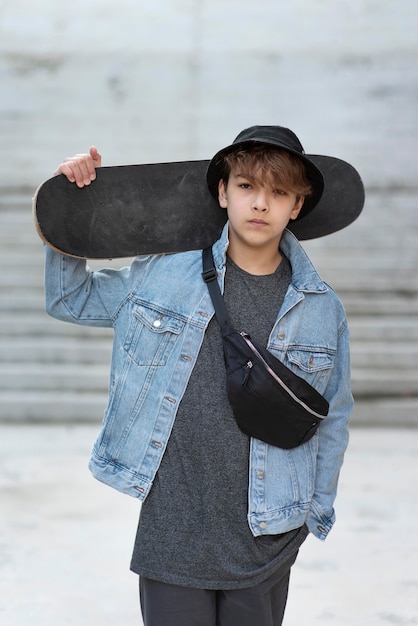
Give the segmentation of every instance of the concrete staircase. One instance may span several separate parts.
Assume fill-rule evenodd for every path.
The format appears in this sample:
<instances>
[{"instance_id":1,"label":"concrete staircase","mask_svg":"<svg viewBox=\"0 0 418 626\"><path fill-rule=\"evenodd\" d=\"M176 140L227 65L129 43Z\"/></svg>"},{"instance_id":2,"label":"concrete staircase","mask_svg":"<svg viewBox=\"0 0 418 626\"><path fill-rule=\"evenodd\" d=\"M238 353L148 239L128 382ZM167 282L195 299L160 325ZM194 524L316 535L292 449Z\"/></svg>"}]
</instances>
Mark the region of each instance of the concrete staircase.
<instances>
[{"instance_id":1,"label":"concrete staircase","mask_svg":"<svg viewBox=\"0 0 418 626\"><path fill-rule=\"evenodd\" d=\"M49 317L44 311L43 277L43 246L34 229L31 212L31 191L3 191L0 195L0 254L2 270L0 281L0 420L43 421L57 421L100 420L105 405L108 370L112 337L109 329L92 329L59 322Z\"/></svg>"},{"instance_id":2,"label":"concrete staircase","mask_svg":"<svg viewBox=\"0 0 418 626\"><path fill-rule=\"evenodd\" d=\"M325 280L335 287L346 308L350 326L352 362L352 381L356 404L353 422L361 424L418 425L418 224L417 217L418 189L379 189L367 189L366 206L360 218L347 229L326 238L304 243L305 247Z\"/></svg>"},{"instance_id":3,"label":"concrete staircase","mask_svg":"<svg viewBox=\"0 0 418 626\"><path fill-rule=\"evenodd\" d=\"M418 193L412 189L393 194L383 190L370 190L365 211L359 220L348 229L318 241L306 242L305 246L323 277L334 286L345 304L349 318L352 341L353 387L356 400L354 424L378 424L418 425L418 250L418 227L416 216ZM43 290L43 249L32 224L31 207L32 190L4 190L0 191L0 257L2 270L0 280L0 421L100 421L106 402L112 335L108 329L90 329L56 321L48 317L44 311Z\"/></svg>"}]
</instances>

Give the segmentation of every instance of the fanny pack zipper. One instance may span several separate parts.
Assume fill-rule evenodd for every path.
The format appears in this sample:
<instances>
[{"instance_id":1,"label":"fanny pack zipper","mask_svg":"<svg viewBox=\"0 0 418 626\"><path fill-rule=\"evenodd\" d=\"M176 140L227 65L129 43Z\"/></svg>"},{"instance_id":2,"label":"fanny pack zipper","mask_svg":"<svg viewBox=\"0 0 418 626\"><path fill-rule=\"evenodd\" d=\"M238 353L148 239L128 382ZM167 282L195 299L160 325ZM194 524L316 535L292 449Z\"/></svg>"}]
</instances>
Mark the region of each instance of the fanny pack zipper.
<instances>
[{"instance_id":1,"label":"fanny pack zipper","mask_svg":"<svg viewBox=\"0 0 418 626\"><path fill-rule=\"evenodd\" d=\"M248 346L261 362L265 368L269 373L277 382L289 395L292 399L303 407L307 411L312 415L323 420L324 416L316 412L312 409L304 402L297 397L294 393L274 371L265 360L258 350L254 345L250 339L248 334L244 332L240 332L240 334L246 342ZM253 364L250 362L249 361L247 365L251 364L251 368Z\"/></svg>"}]
</instances>

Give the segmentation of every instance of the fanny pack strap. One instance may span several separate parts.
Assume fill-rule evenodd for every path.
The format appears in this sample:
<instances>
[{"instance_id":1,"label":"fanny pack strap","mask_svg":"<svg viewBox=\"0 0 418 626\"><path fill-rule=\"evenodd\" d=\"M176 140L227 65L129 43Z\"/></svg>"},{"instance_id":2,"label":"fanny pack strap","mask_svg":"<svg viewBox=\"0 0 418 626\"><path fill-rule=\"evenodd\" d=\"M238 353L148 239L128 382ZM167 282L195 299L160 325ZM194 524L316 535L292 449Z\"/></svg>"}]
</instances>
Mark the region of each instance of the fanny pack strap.
<instances>
[{"instance_id":1,"label":"fanny pack strap","mask_svg":"<svg viewBox=\"0 0 418 626\"><path fill-rule=\"evenodd\" d=\"M224 300L219 287L217 279L217 273L215 267L212 250L212 246L205 248L202 252L203 270L202 275L203 279L207 285L215 311L216 317L221 329L222 334L226 334L228 330L232 328L227 311Z\"/></svg>"}]
</instances>

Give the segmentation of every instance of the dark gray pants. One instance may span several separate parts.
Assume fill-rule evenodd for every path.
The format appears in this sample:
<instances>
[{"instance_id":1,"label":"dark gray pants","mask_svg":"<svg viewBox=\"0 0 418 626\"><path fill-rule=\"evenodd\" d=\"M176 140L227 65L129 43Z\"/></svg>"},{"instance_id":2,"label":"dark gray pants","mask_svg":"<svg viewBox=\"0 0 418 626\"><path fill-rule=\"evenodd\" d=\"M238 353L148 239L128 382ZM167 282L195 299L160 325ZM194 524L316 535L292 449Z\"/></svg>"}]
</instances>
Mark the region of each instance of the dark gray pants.
<instances>
[{"instance_id":1,"label":"dark gray pants","mask_svg":"<svg viewBox=\"0 0 418 626\"><path fill-rule=\"evenodd\" d=\"M140 577L140 597L144 626L281 626L287 599L290 573L291 568L297 556L293 555L291 559L286 562L271 576L263 582L253 587L235 590L204 590L171 585Z\"/></svg>"}]
</instances>

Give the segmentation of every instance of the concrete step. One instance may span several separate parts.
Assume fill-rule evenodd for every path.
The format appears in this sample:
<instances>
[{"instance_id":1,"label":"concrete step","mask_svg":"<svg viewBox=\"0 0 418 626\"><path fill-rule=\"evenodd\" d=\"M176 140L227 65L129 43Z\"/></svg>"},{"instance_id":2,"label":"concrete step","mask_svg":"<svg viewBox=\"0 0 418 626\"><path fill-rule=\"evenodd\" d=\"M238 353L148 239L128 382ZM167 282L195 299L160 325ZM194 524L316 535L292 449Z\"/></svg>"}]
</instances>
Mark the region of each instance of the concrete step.
<instances>
[{"instance_id":1,"label":"concrete step","mask_svg":"<svg viewBox=\"0 0 418 626\"><path fill-rule=\"evenodd\" d=\"M365 291L371 284L375 290L382 291L397 291L416 292L418 289L418 280L416 267L405 268L400 271L396 269L392 269L387 271L375 270L361 270L343 269L341 270L330 267L325 270L319 272L322 279L333 287L337 294L347 291L355 291L353 290Z\"/></svg>"},{"instance_id":2,"label":"concrete step","mask_svg":"<svg viewBox=\"0 0 418 626\"><path fill-rule=\"evenodd\" d=\"M0 298L0 314L11 314L25 312L28 317L35 312L38 313L43 312L45 307L44 302L44 290L40 287L31 287L23 290L20 286L15 285L14 287L7 289L7 294Z\"/></svg>"},{"instance_id":3,"label":"concrete step","mask_svg":"<svg viewBox=\"0 0 418 626\"><path fill-rule=\"evenodd\" d=\"M364 398L392 397L399 396L418 397L418 378L416 369L400 369L396 367L385 369L377 369L352 367L352 385L353 395Z\"/></svg>"},{"instance_id":4,"label":"concrete step","mask_svg":"<svg viewBox=\"0 0 418 626\"><path fill-rule=\"evenodd\" d=\"M418 253L414 245L414 241L412 240L407 242L402 242L403 247L400 251L398 247L390 248L384 247L384 245L366 248L362 247L352 249L341 246L334 248L326 248L313 251L307 251L309 256L315 267L321 275L325 273L329 270L335 269L339 271L343 270L356 272L361 271L365 273L374 272L379 270L383 273L387 271L396 270L402 272L405 268L409 269L413 268L416 263Z\"/></svg>"},{"instance_id":5,"label":"concrete step","mask_svg":"<svg viewBox=\"0 0 418 626\"><path fill-rule=\"evenodd\" d=\"M12 250L5 252L3 248L0 252L0 261L1 267L17 268L24 271L29 267L35 264L38 265L43 265L44 259L44 254L43 249L38 246L28 249L20 250L13 246Z\"/></svg>"},{"instance_id":6,"label":"concrete step","mask_svg":"<svg viewBox=\"0 0 418 626\"><path fill-rule=\"evenodd\" d=\"M10 208L12 206L16 206L21 207L28 203L31 203L35 191L35 187L31 185L25 185L18 187L13 187L4 185L0 187L0 212L4 209Z\"/></svg>"},{"instance_id":7,"label":"concrete step","mask_svg":"<svg viewBox=\"0 0 418 626\"><path fill-rule=\"evenodd\" d=\"M41 240L37 234L32 223L27 224L25 219L12 224L0 220L0 241L2 245L1 251L13 252L13 246L22 245L22 250L24 251L28 250L34 251L38 250L42 251L42 244Z\"/></svg>"},{"instance_id":8,"label":"concrete step","mask_svg":"<svg viewBox=\"0 0 418 626\"><path fill-rule=\"evenodd\" d=\"M33 232L33 228L34 222L31 204L30 200L24 204L11 205L6 207L2 205L0 199L0 223L3 229L11 231L9 232L20 230L22 226L27 226Z\"/></svg>"},{"instance_id":9,"label":"concrete step","mask_svg":"<svg viewBox=\"0 0 418 626\"><path fill-rule=\"evenodd\" d=\"M418 315L418 293L415 291L384 292L376 291L369 289L365 292L358 290L354 292L341 290L338 294L342 301L346 310L349 321L356 316L389 316L404 315L408 316L413 315Z\"/></svg>"},{"instance_id":10,"label":"concrete step","mask_svg":"<svg viewBox=\"0 0 418 626\"><path fill-rule=\"evenodd\" d=\"M350 422L353 426L360 427L383 427L381 426L400 428L418 428L418 397L408 398L397 397L395 398L381 398L377 399L365 398L367 399L356 398L354 410Z\"/></svg>"},{"instance_id":11,"label":"concrete step","mask_svg":"<svg viewBox=\"0 0 418 626\"><path fill-rule=\"evenodd\" d=\"M418 325L416 316L396 315L389 315L385 316L354 316L350 318L349 322L351 341L358 341L363 340L370 341L381 341L386 342L401 341L410 343L418 341Z\"/></svg>"},{"instance_id":12,"label":"concrete step","mask_svg":"<svg viewBox=\"0 0 418 626\"><path fill-rule=\"evenodd\" d=\"M107 398L106 392L91 392L83 393L65 390L54 391L40 390L27 391L23 394L8 390L4 391L0 390L0 422L33 421L52 422L59 421L73 423L79 421L91 421L99 424L106 406Z\"/></svg>"},{"instance_id":13,"label":"concrete step","mask_svg":"<svg viewBox=\"0 0 418 626\"><path fill-rule=\"evenodd\" d=\"M84 338L74 337L69 339L60 337L31 337L0 338L0 364L15 364L36 363L40 369L46 365L50 365L58 369L62 364L85 365L110 365L112 342L111 337L96 337ZM22 372L19 367L16 374L20 377Z\"/></svg>"},{"instance_id":14,"label":"concrete step","mask_svg":"<svg viewBox=\"0 0 418 626\"><path fill-rule=\"evenodd\" d=\"M20 232L14 232L9 234L6 232L0 232L0 248L5 253L13 253L17 248L39 254L39 258L41 259L43 255L43 247L40 239L31 232L27 230L24 230ZM1 224L0 228L2 228Z\"/></svg>"},{"instance_id":15,"label":"concrete step","mask_svg":"<svg viewBox=\"0 0 418 626\"><path fill-rule=\"evenodd\" d=\"M49 316L43 311L34 311L29 316L26 312L18 311L13 313L9 312L1 314L0 323L0 336L9 337L40 336L50 337L52 336L65 338L78 337L88 338L89 337L107 337L112 336L112 329L106 328L94 328L65 322L61 322Z\"/></svg>"},{"instance_id":16,"label":"concrete step","mask_svg":"<svg viewBox=\"0 0 418 626\"><path fill-rule=\"evenodd\" d=\"M10 209L0 209L0 217L1 237L7 242L6 235L18 239L22 234L26 237L30 237L34 243L41 244L41 240L39 236L36 228L31 206L30 204L23 207L13 207Z\"/></svg>"},{"instance_id":17,"label":"concrete step","mask_svg":"<svg viewBox=\"0 0 418 626\"><path fill-rule=\"evenodd\" d=\"M3 267L3 271L0 278L0 289L4 290L18 287L22 289L37 287L40 291L43 286L44 276L44 267L41 261L25 267L9 266L5 272Z\"/></svg>"},{"instance_id":18,"label":"concrete step","mask_svg":"<svg viewBox=\"0 0 418 626\"><path fill-rule=\"evenodd\" d=\"M413 343L405 342L377 342L365 341L361 342L357 341L352 341L350 345L352 366L354 368L361 369L388 370L390 371L394 369L401 370L416 369L418 362L418 342Z\"/></svg>"},{"instance_id":19,"label":"concrete step","mask_svg":"<svg viewBox=\"0 0 418 626\"><path fill-rule=\"evenodd\" d=\"M109 375L109 369L108 364L101 365L96 364L89 366L84 365L63 363L59 365L52 364L26 363L0 363L0 389L7 391L16 391L25 392L29 390L40 390L90 392L106 391Z\"/></svg>"}]
</instances>

